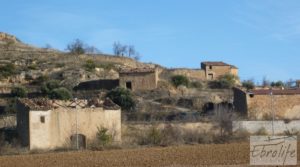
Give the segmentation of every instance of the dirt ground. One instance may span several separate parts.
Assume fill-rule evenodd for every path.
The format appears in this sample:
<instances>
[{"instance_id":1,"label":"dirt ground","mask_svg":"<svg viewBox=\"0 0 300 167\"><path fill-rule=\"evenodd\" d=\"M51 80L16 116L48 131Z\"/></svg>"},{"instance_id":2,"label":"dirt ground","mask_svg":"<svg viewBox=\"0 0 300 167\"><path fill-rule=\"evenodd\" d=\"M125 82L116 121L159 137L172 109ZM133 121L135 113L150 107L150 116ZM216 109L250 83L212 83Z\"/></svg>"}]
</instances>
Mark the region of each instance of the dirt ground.
<instances>
[{"instance_id":1,"label":"dirt ground","mask_svg":"<svg viewBox=\"0 0 300 167\"><path fill-rule=\"evenodd\" d=\"M135 167L140 167L144 166L149 167L155 166L162 167L189 167L213 165L214 166L222 166L226 165L233 166L248 166L249 162L249 150L250 148L248 143L242 143L236 144L200 145L180 146L164 147L158 147L135 149L109 150L107 151L89 151L67 152L36 154L23 155L3 156L0 157L0 167L11 167L18 166L27 167L44 166L48 167L59 166L65 166L69 167L76 166L93 166L114 167L118 166ZM298 165L300 158L300 154L298 154ZM298 143L298 153L300 148Z\"/></svg>"}]
</instances>

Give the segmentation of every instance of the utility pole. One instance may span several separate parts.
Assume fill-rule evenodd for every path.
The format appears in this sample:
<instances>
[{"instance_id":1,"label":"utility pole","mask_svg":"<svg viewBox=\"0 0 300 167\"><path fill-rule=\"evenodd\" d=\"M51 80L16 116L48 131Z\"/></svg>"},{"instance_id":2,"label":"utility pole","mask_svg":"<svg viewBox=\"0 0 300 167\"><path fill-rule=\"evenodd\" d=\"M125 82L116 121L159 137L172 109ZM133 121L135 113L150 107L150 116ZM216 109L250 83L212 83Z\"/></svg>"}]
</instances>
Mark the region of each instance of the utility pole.
<instances>
[{"instance_id":1,"label":"utility pole","mask_svg":"<svg viewBox=\"0 0 300 167\"><path fill-rule=\"evenodd\" d=\"M270 96L271 98L271 105L272 119L272 136L274 136L274 125L275 115L273 105L273 91L271 86Z\"/></svg>"},{"instance_id":2,"label":"utility pole","mask_svg":"<svg viewBox=\"0 0 300 167\"><path fill-rule=\"evenodd\" d=\"M79 141L78 134L78 115L77 102L77 98L74 99L75 103L76 117L76 149L79 150L79 146L78 139Z\"/></svg>"}]
</instances>

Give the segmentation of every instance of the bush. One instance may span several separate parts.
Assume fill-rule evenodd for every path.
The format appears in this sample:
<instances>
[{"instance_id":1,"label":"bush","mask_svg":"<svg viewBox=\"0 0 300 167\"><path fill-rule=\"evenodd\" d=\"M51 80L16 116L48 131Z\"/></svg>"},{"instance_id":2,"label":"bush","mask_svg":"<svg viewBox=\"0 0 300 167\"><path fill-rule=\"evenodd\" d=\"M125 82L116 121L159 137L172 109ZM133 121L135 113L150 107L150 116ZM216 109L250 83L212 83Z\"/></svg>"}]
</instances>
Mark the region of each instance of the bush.
<instances>
[{"instance_id":1,"label":"bush","mask_svg":"<svg viewBox=\"0 0 300 167\"><path fill-rule=\"evenodd\" d=\"M251 90L255 88L255 85L253 81L251 80L246 80L242 82L242 86L248 90Z\"/></svg>"},{"instance_id":2,"label":"bush","mask_svg":"<svg viewBox=\"0 0 300 167\"><path fill-rule=\"evenodd\" d=\"M221 76L220 76L218 80L212 81L209 83L210 88L215 89L228 89L233 87L238 79L238 77L234 75L230 74L226 74Z\"/></svg>"},{"instance_id":3,"label":"bush","mask_svg":"<svg viewBox=\"0 0 300 167\"><path fill-rule=\"evenodd\" d=\"M274 87L284 87L285 85L282 81L278 81L276 82L271 82L271 86Z\"/></svg>"},{"instance_id":4,"label":"bush","mask_svg":"<svg viewBox=\"0 0 300 167\"><path fill-rule=\"evenodd\" d=\"M48 81L49 81L49 77L46 75L42 75L38 77L31 83L34 84L42 84Z\"/></svg>"},{"instance_id":5,"label":"bush","mask_svg":"<svg viewBox=\"0 0 300 167\"><path fill-rule=\"evenodd\" d=\"M72 95L70 91L67 89L63 87L61 87L59 88L54 89L49 93L49 97L52 99L68 100L72 99Z\"/></svg>"},{"instance_id":6,"label":"bush","mask_svg":"<svg viewBox=\"0 0 300 167\"><path fill-rule=\"evenodd\" d=\"M48 81L48 82L43 84L41 88L41 92L46 95L50 94L52 90L53 91L55 89L59 88L60 86L59 82L55 80L50 80L52 81Z\"/></svg>"},{"instance_id":7,"label":"bush","mask_svg":"<svg viewBox=\"0 0 300 167\"><path fill-rule=\"evenodd\" d=\"M80 40L79 39L75 39L74 41L69 44L68 45L66 49L67 50L72 54L78 55L86 53L85 52L85 47L86 47L84 43Z\"/></svg>"},{"instance_id":8,"label":"bush","mask_svg":"<svg viewBox=\"0 0 300 167\"><path fill-rule=\"evenodd\" d=\"M10 64L3 65L5 66L0 66L0 77L6 78L15 74L16 74L16 68L14 64L8 63Z\"/></svg>"},{"instance_id":9,"label":"bush","mask_svg":"<svg viewBox=\"0 0 300 167\"><path fill-rule=\"evenodd\" d=\"M176 87L181 86L179 85L187 86L189 85L189 81L187 77L182 75L174 75L171 79L173 85Z\"/></svg>"},{"instance_id":10,"label":"bush","mask_svg":"<svg viewBox=\"0 0 300 167\"><path fill-rule=\"evenodd\" d=\"M118 105L123 109L128 111L131 110L135 107L135 103L132 97L132 95L130 91L124 88L119 87L114 89L110 91L109 91L106 97L110 98L112 101Z\"/></svg>"},{"instance_id":11,"label":"bush","mask_svg":"<svg viewBox=\"0 0 300 167\"><path fill-rule=\"evenodd\" d=\"M102 145L100 146L105 146L111 143L112 141L112 135L108 134L108 129L106 128L100 127L102 128L98 128L97 136L97 140L98 144Z\"/></svg>"},{"instance_id":12,"label":"bush","mask_svg":"<svg viewBox=\"0 0 300 167\"><path fill-rule=\"evenodd\" d=\"M28 92L26 88L21 86L17 86L19 87L13 87L11 91L11 95L14 97L19 97L24 98L22 97L27 97Z\"/></svg>"},{"instance_id":13,"label":"bush","mask_svg":"<svg viewBox=\"0 0 300 167\"><path fill-rule=\"evenodd\" d=\"M84 67L86 71L90 71L91 72L95 70L96 66L96 65L93 60L87 60L85 64L84 63Z\"/></svg>"},{"instance_id":14,"label":"bush","mask_svg":"<svg viewBox=\"0 0 300 167\"><path fill-rule=\"evenodd\" d=\"M196 88L201 89L203 86L201 82L195 81L194 82L190 82L189 87L194 88Z\"/></svg>"}]
</instances>

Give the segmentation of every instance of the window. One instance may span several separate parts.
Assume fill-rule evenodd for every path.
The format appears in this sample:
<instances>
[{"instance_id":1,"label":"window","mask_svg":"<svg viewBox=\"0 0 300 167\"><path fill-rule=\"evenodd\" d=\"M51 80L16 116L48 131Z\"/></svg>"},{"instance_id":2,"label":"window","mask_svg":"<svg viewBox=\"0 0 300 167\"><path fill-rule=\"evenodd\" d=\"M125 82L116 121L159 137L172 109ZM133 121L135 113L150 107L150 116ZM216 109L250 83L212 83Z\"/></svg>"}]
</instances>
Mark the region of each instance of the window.
<instances>
[{"instance_id":1,"label":"window","mask_svg":"<svg viewBox=\"0 0 300 167\"><path fill-rule=\"evenodd\" d=\"M126 88L131 90L132 88L132 83L130 82L126 82Z\"/></svg>"},{"instance_id":2,"label":"window","mask_svg":"<svg viewBox=\"0 0 300 167\"><path fill-rule=\"evenodd\" d=\"M212 66L210 64L209 69L212 70Z\"/></svg>"},{"instance_id":3,"label":"window","mask_svg":"<svg viewBox=\"0 0 300 167\"><path fill-rule=\"evenodd\" d=\"M40 121L41 123L45 123L45 116L40 116Z\"/></svg>"}]
</instances>

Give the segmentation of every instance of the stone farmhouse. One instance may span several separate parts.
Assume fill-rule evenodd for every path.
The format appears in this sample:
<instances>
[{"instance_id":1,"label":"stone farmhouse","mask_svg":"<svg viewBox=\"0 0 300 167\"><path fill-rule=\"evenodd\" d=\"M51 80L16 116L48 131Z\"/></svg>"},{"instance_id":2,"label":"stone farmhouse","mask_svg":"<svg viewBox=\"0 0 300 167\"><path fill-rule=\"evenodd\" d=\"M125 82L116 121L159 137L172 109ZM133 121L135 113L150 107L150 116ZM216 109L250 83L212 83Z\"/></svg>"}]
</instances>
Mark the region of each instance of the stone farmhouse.
<instances>
[{"instance_id":1,"label":"stone farmhouse","mask_svg":"<svg viewBox=\"0 0 300 167\"><path fill-rule=\"evenodd\" d=\"M206 61L208 62L202 62L201 64L201 68L205 73L205 79L208 80L213 80L217 79L221 76L225 74L232 74L236 76L238 76L238 68L232 65L224 63L225 62L212 62Z\"/></svg>"},{"instance_id":2,"label":"stone farmhouse","mask_svg":"<svg viewBox=\"0 0 300 167\"><path fill-rule=\"evenodd\" d=\"M234 88L234 106L236 111L247 115L248 119L253 120L268 120L272 119L273 111L276 119L300 119L300 89L272 89L274 90L268 89L259 89L248 92L242 89L238 88Z\"/></svg>"},{"instance_id":3,"label":"stone farmhouse","mask_svg":"<svg viewBox=\"0 0 300 167\"><path fill-rule=\"evenodd\" d=\"M124 69L120 70L119 75L119 83L120 87L123 87L134 91L139 90L151 90L157 88L158 77L158 73L156 68L135 68L131 69Z\"/></svg>"},{"instance_id":4,"label":"stone farmhouse","mask_svg":"<svg viewBox=\"0 0 300 167\"><path fill-rule=\"evenodd\" d=\"M52 149L64 147L85 148L90 143L94 141L99 128L107 128L109 133L111 134L115 142L121 142L121 108L108 99L103 102L103 103L97 99L94 99L90 101L85 100L69 101L63 101L43 99L19 99L17 102L17 130L23 146L28 146L30 150L39 149Z\"/></svg>"}]
</instances>

